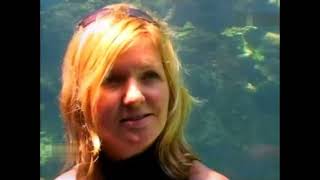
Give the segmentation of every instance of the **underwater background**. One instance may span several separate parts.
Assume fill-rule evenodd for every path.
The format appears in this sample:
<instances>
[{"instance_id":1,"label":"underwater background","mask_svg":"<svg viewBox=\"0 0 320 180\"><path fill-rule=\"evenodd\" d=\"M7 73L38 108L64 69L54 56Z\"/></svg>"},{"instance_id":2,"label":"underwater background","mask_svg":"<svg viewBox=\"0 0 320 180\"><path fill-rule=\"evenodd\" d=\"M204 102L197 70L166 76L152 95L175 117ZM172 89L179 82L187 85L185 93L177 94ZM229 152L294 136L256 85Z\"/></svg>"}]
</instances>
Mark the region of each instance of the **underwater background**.
<instances>
[{"instance_id":1,"label":"underwater background","mask_svg":"<svg viewBox=\"0 0 320 180\"><path fill-rule=\"evenodd\" d=\"M280 37L279 29L280 0L151 0L131 0L127 1L151 11L160 18L166 19L176 33L174 40L177 46L179 56L185 68L184 79L193 95L203 101L202 105L196 106L193 110L186 129L186 138L207 166L225 175L233 180L280 180L279 153L279 116L280 110L279 103L279 71L280 61L279 57ZM40 133L40 179L47 180L54 179L62 168L64 156L64 135L63 126L58 106L58 95L61 84L60 69L64 52L73 32L76 23L86 14L104 5L119 2L119 0L41 0L40 19L40 38L41 44L40 49L41 63L40 90L41 94L40 103L41 126Z\"/></svg>"}]
</instances>

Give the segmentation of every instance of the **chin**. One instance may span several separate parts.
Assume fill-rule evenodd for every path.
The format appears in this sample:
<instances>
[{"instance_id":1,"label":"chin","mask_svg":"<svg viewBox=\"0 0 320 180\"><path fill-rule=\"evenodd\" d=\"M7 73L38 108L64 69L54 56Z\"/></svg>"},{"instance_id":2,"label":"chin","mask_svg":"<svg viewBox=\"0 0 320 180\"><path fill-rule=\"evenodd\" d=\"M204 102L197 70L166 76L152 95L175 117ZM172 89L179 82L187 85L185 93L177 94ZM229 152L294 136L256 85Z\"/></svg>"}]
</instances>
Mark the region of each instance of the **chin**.
<instances>
[{"instance_id":1,"label":"chin","mask_svg":"<svg viewBox=\"0 0 320 180\"><path fill-rule=\"evenodd\" d=\"M124 160L130 158L143 152L151 146L155 141L156 140L154 140L149 143L141 143L143 144L137 143L126 143L121 145L116 146L119 147L115 149L116 145L110 148L104 148L106 151L108 155L111 159L118 160ZM113 149L110 151L108 151L108 149Z\"/></svg>"},{"instance_id":2,"label":"chin","mask_svg":"<svg viewBox=\"0 0 320 180\"><path fill-rule=\"evenodd\" d=\"M105 134L102 139L104 143L102 143L103 149L109 157L110 158L116 160L121 160L130 158L143 152L147 149L154 143L156 142L161 133L163 129L164 128L158 128L159 126L156 128L152 127L144 129L142 130L144 131L125 131L119 134L115 135Z\"/></svg>"}]
</instances>

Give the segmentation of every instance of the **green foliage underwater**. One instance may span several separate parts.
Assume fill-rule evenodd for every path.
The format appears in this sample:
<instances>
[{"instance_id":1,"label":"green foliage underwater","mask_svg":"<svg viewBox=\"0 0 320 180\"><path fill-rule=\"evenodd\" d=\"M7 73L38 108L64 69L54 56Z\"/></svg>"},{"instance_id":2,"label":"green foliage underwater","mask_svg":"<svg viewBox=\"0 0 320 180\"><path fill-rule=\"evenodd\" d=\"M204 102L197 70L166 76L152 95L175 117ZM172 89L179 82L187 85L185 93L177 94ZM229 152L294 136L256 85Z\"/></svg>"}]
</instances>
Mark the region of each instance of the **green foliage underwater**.
<instances>
[{"instance_id":1,"label":"green foliage underwater","mask_svg":"<svg viewBox=\"0 0 320 180\"><path fill-rule=\"evenodd\" d=\"M175 41L179 55L185 68L185 80L193 95L203 102L193 110L186 129L187 140L192 144L194 149L208 166L226 175L231 179L244 180L279 180L279 62L279 48L280 44L279 23L280 0L152 0L126 1L148 9L158 16L167 20L175 32ZM60 67L66 46L71 35L75 24L83 15L104 5L121 1L113 0L41 0L41 75L40 79L41 91L41 100L40 105L41 119L40 142L41 157L40 162L42 179L52 179L57 176L63 165L63 127L58 108L57 96L60 88Z\"/></svg>"}]
</instances>

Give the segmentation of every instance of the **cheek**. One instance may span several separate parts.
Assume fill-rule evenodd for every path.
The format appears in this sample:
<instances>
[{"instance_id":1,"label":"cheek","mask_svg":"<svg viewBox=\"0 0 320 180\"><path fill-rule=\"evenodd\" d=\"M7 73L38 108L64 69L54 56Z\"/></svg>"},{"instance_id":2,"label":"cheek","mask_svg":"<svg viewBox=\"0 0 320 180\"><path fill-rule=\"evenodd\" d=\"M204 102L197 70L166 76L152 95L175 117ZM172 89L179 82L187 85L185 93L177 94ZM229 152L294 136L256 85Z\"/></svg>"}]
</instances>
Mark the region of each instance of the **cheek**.
<instances>
[{"instance_id":1,"label":"cheek","mask_svg":"<svg viewBox=\"0 0 320 180\"><path fill-rule=\"evenodd\" d=\"M96 121L95 123L100 125L105 124L107 124L110 120L110 122L115 118L117 103L117 101L115 97L109 96L106 97L106 96L102 94L98 97L94 110L94 114L96 118L97 123Z\"/></svg>"},{"instance_id":2,"label":"cheek","mask_svg":"<svg viewBox=\"0 0 320 180\"><path fill-rule=\"evenodd\" d=\"M159 113L164 113L166 114L168 108L169 98L169 91L168 87L166 83L161 84L163 85L154 88L149 91L149 100L152 105L158 109Z\"/></svg>"}]
</instances>

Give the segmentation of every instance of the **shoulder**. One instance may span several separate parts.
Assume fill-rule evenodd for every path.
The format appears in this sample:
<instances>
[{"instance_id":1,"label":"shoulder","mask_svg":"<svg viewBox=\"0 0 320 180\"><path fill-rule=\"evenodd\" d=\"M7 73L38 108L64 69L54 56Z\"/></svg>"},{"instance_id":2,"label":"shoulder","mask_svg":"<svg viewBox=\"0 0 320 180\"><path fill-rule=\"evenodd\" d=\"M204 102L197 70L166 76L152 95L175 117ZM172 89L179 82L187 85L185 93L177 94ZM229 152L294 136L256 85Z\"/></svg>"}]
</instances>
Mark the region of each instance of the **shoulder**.
<instances>
[{"instance_id":1,"label":"shoulder","mask_svg":"<svg viewBox=\"0 0 320 180\"><path fill-rule=\"evenodd\" d=\"M191 166L190 172L190 176L189 180L229 180L228 178L221 174L209 168L202 163L198 161L193 161L192 168Z\"/></svg>"},{"instance_id":2,"label":"shoulder","mask_svg":"<svg viewBox=\"0 0 320 180\"><path fill-rule=\"evenodd\" d=\"M56 178L54 179L57 180L76 180L77 167L76 169L75 167L70 170L60 175Z\"/></svg>"}]
</instances>

